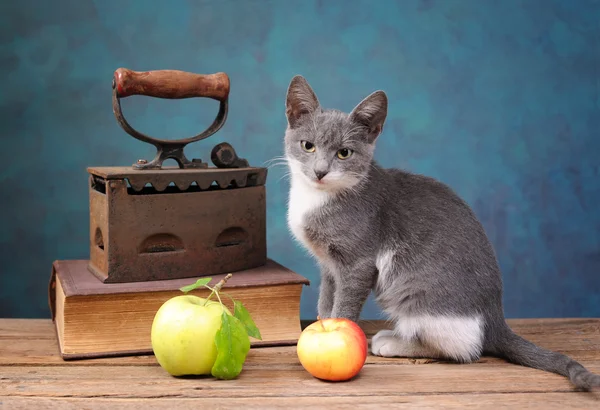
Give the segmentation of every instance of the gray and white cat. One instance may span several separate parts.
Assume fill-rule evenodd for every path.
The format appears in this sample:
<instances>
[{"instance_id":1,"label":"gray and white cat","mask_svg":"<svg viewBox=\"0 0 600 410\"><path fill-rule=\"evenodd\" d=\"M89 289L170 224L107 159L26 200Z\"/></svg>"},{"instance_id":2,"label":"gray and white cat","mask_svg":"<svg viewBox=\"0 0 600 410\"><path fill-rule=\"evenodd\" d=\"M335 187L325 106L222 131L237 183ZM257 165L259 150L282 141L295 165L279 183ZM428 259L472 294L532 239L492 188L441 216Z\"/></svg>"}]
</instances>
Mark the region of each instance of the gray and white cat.
<instances>
[{"instance_id":1,"label":"gray and white cat","mask_svg":"<svg viewBox=\"0 0 600 410\"><path fill-rule=\"evenodd\" d=\"M425 357L467 363L476 361L484 354L500 357L514 363L556 373L568 377L576 387L587 390L600 385L600 377L565 355L540 348L513 333L505 321L502 300L502 280L495 253L482 226L468 205L447 186L431 178L395 169L382 169L373 159L376 140L382 131L387 114L387 97L383 91L374 92L358 104L350 114L322 108L314 92L302 76L295 76L289 86L286 99L287 128L285 135L285 156L291 174L288 210L288 224L295 238L315 257L321 272L318 313L321 318L342 317L357 320L368 296L373 291L376 301L394 324L393 330L382 330L373 337L371 347L372 354L388 357Z\"/></svg>"}]
</instances>

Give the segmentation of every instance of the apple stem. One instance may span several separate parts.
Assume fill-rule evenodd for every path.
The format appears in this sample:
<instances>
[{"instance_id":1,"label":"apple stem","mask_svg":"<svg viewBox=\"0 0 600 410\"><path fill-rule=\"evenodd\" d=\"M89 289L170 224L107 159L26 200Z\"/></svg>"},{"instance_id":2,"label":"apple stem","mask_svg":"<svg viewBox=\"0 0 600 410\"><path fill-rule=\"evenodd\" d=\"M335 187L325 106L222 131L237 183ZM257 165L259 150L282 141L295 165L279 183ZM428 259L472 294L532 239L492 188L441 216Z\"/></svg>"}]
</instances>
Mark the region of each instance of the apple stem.
<instances>
[{"instance_id":1,"label":"apple stem","mask_svg":"<svg viewBox=\"0 0 600 410\"><path fill-rule=\"evenodd\" d=\"M219 292L224 285L232 276L232 274L228 274L212 288L212 291L205 301L205 305L211 298L216 292ZM217 297L219 297L218 293ZM219 300L220 302L220 297Z\"/></svg>"},{"instance_id":2,"label":"apple stem","mask_svg":"<svg viewBox=\"0 0 600 410\"><path fill-rule=\"evenodd\" d=\"M214 289L218 292L219 292L224 285L232 276L232 275L233 274L229 273L220 281L215 285Z\"/></svg>"},{"instance_id":3,"label":"apple stem","mask_svg":"<svg viewBox=\"0 0 600 410\"><path fill-rule=\"evenodd\" d=\"M317 318L320 323L323 330L324 331L326 331L326 328L325 330L323 322L319 316L317 316Z\"/></svg>"},{"instance_id":4,"label":"apple stem","mask_svg":"<svg viewBox=\"0 0 600 410\"><path fill-rule=\"evenodd\" d=\"M219 293L216 293L216 295L218 299L223 311L224 311L224 307L221 299Z\"/></svg>"}]
</instances>

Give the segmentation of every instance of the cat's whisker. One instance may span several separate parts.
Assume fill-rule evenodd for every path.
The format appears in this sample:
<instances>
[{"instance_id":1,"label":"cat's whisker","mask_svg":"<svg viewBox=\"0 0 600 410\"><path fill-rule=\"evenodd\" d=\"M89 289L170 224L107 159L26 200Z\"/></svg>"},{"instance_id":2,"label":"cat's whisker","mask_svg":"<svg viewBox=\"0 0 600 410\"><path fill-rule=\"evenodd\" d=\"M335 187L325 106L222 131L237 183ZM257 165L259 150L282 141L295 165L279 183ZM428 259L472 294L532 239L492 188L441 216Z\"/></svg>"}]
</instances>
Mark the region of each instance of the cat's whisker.
<instances>
[{"instance_id":1,"label":"cat's whisker","mask_svg":"<svg viewBox=\"0 0 600 410\"><path fill-rule=\"evenodd\" d=\"M287 172L283 174L277 181L278 184L282 179L292 176L291 175L292 173L291 172Z\"/></svg>"},{"instance_id":2,"label":"cat's whisker","mask_svg":"<svg viewBox=\"0 0 600 410\"><path fill-rule=\"evenodd\" d=\"M371 163L369 167L381 176L384 175L382 171L376 166L372 163ZM369 175L370 177L370 174L366 174Z\"/></svg>"},{"instance_id":3,"label":"cat's whisker","mask_svg":"<svg viewBox=\"0 0 600 410\"><path fill-rule=\"evenodd\" d=\"M286 161L289 159L285 157L274 157L276 158L272 158L264 162L264 164L266 164L274 162Z\"/></svg>"},{"instance_id":4,"label":"cat's whisker","mask_svg":"<svg viewBox=\"0 0 600 410\"><path fill-rule=\"evenodd\" d=\"M287 158L284 156L277 156L272 158L271 158L263 162L263 166L269 165L270 163L284 161L282 162L287 162Z\"/></svg>"},{"instance_id":5,"label":"cat's whisker","mask_svg":"<svg viewBox=\"0 0 600 410\"><path fill-rule=\"evenodd\" d=\"M264 165L268 168L272 168L280 166L287 167L289 167L290 160L288 157L284 156L279 156L272 158L269 160L265 161Z\"/></svg>"},{"instance_id":6,"label":"cat's whisker","mask_svg":"<svg viewBox=\"0 0 600 410\"><path fill-rule=\"evenodd\" d=\"M272 168L281 166L283 167L287 167L290 165L286 162L280 162L276 163L273 163L268 165L267 168Z\"/></svg>"}]
</instances>

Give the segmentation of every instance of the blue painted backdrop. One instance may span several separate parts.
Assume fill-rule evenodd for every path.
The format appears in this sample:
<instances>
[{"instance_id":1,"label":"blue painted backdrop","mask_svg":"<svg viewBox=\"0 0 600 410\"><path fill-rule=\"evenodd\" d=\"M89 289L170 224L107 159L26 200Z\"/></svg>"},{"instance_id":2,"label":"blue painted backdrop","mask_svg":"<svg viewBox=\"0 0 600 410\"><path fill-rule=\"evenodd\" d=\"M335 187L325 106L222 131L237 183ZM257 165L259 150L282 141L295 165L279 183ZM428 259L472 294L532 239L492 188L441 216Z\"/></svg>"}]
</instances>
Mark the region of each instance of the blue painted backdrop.
<instances>
[{"instance_id":1,"label":"blue painted backdrop","mask_svg":"<svg viewBox=\"0 0 600 410\"><path fill-rule=\"evenodd\" d=\"M475 208L496 248L504 276L506 312L509 317L600 316L600 57L600 3L596 1L507 0L500 2L480 0L328 1L157 1L77 0L31 1L3 1L0 6L0 122L4 160L0 172L1 189L0 266L0 317L48 317L46 288L52 260L88 257L88 221L87 166L124 165L153 156L153 148L128 136L118 127L111 110L111 76L120 65L136 70L171 68L202 73L226 71L232 80L231 107L228 122L216 136L189 147L188 155L208 160L211 146L226 139L255 166L282 154L282 137L285 126L284 97L289 81L297 72L307 77L324 105L350 111L365 95L379 88L387 91L390 101L389 117L376 154L382 165L403 167L439 178L449 184ZM123 101L124 112L134 126L156 137L179 138L206 128L216 114L217 103L211 100L169 101L136 96ZM291 239L284 222L288 184L283 167L272 167L268 179L268 249L271 257L309 277L314 284L303 295L302 317L314 317L319 279L314 264ZM379 318L380 312L371 300L362 317Z\"/></svg>"}]
</instances>

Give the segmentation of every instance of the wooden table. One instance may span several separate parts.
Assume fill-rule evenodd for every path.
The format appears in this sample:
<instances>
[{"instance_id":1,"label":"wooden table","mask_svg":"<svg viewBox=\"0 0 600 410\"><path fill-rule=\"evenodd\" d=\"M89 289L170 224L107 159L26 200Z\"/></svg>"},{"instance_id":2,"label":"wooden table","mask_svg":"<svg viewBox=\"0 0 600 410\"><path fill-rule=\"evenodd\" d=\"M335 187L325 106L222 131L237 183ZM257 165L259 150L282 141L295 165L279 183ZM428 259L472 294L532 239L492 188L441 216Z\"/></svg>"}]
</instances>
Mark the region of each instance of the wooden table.
<instances>
[{"instance_id":1,"label":"wooden table","mask_svg":"<svg viewBox=\"0 0 600 410\"><path fill-rule=\"evenodd\" d=\"M209 378L178 379L167 375L152 356L145 356L65 362L58 356L53 328L50 320L0 319L0 409L41 408L81 409L98 408L128 409L133 408L188 408L201 409L224 408L380 408L399 407L420 408L464 407L557 408L566 409L575 408L600 409L600 393L576 392L564 377L507 363L500 360L484 357L478 363L466 365L439 363L428 360L388 359L370 356L359 376L350 382L338 383L323 382L313 378L299 365L294 346L251 349L242 374L236 380L222 381ZM515 331L541 346L568 354L593 371L600 373L600 319L554 319L550 320L509 320ZM379 322L360 323L369 336L386 324Z\"/></svg>"}]
</instances>

